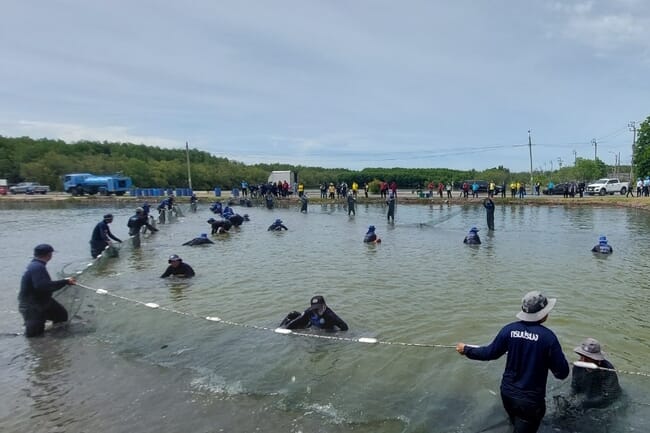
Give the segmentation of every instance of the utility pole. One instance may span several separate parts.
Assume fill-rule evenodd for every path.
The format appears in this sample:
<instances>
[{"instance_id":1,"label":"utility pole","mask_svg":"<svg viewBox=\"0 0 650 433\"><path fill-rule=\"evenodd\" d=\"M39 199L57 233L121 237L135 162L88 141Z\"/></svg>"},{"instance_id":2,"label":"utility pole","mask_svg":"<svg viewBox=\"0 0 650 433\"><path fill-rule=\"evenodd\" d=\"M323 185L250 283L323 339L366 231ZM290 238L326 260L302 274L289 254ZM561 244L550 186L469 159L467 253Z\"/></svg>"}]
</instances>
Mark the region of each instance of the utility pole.
<instances>
[{"instance_id":1,"label":"utility pole","mask_svg":"<svg viewBox=\"0 0 650 433\"><path fill-rule=\"evenodd\" d=\"M529 128L528 133L529 154L530 158L530 188L534 187L533 186L533 172L532 151L532 144L531 135L531 131Z\"/></svg>"},{"instance_id":2,"label":"utility pole","mask_svg":"<svg viewBox=\"0 0 650 433\"><path fill-rule=\"evenodd\" d=\"M591 142L594 147L594 159L597 160L597 141L594 137Z\"/></svg>"},{"instance_id":3,"label":"utility pole","mask_svg":"<svg viewBox=\"0 0 650 433\"><path fill-rule=\"evenodd\" d=\"M189 189L192 189L191 170L190 167L189 148L187 140L186 142L186 155L187 167L188 179Z\"/></svg>"},{"instance_id":4,"label":"utility pole","mask_svg":"<svg viewBox=\"0 0 650 433\"><path fill-rule=\"evenodd\" d=\"M634 153L636 141L636 136L637 130L636 126L635 121L630 121L628 124L628 129L633 132L632 153L630 168L630 182L632 182L633 178Z\"/></svg>"},{"instance_id":5,"label":"utility pole","mask_svg":"<svg viewBox=\"0 0 650 433\"><path fill-rule=\"evenodd\" d=\"M574 166L576 165L577 161L577 152L574 148L573 152L574 158Z\"/></svg>"}]
</instances>

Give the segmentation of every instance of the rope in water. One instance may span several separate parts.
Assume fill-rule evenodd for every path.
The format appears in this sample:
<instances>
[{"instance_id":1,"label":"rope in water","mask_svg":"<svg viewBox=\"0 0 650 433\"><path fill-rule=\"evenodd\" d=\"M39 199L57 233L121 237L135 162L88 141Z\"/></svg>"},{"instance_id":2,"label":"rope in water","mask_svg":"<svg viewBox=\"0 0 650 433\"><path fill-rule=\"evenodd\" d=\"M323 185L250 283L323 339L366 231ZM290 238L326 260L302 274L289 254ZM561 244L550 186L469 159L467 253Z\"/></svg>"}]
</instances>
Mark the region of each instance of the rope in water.
<instances>
[{"instance_id":1,"label":"rope in water","mask_svg":"<svg viewBox=\"0 0 650 433\"><path fill-rule=\"evenodd\" d=\"M373 337L364 337L354 338L305 333L296 332L285 328L273 328L250 324L240 323L220 318L216 316L203 316L178 310L160 305L153 302L146 302L113 293L103 289L97 289L77 282L76 285L82 288L93 292L99 295L110 296L124 301L133 303L144 306L148 308L157 309L173 313L178 315L196 319L222 323L226 325L234 326L263 331L268 331L283 335L289 335L321 339L351 342L356 343L389 345L411 347L436 348L455 349L457 345L452 345L425 343L414 343L387 341L379 340ZM650 377L650 373L632 371L617 369L611 369L597 366L596 364L577 361L573 365L584 368L603 370L624 374ZM87 264L86 269L76 272L80 275L86 270L93 266L102 257L101 253L94 261ZM104 253L111 247L107 246ZM466 345L475 347L474 345Z\"/></svg>"}]
</instances>

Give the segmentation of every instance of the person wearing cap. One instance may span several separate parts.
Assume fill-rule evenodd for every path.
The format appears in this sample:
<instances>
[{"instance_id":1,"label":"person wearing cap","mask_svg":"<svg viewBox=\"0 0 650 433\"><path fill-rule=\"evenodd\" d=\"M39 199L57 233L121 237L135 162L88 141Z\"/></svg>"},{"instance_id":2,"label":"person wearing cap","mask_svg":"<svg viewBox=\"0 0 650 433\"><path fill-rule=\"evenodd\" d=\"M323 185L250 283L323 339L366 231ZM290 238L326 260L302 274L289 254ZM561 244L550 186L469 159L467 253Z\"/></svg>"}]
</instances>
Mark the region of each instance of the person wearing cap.
<instances>
[{"instance_id":1,"label":"person wearing cap","mask_svg":"<svg viewBox=\"0 0 650 433\"><path fill-rule=\"evenodd\" d=\"M140 229L144 226L148 229L153 233L159 230L150 224L149 225L148 217L145 213L143 207L138 207L135 211L136 213L132 216L131 216L127 222L127 225L129 229L129 235L132 239L134 249L140 247Z\"/></svg>"},{"instance_id":2,"label":"person wearing cap","mask_svg":"<svg viewBox=\"0 0 650 433\"><path fill-rule=\"evenodd\" d=\"M596 253L605 254L612 254L613 252L613 248L608 243L606 236L602 235L599 238L599 243L592 248L591 251Z\"/></svg>"},{"instance_id":3,"label":"person wearing cap","mask_svg":"<svg viewBox=\"0 0 650 433\"><path fill-rule=\"evenodd\" d=\"M538 291L532 291L523 296L521 309L516 316L519 320L503 327L489 345L480 347L467 345L461 342L456 345L456 351L470 359L487 361L497 359L507 353L507 359L500 387L502 402L516 433L536 432L546 411L545 397L548 372L550 370L557 379L566 379L570 373L569 365L555 334L543 325L556 302L555 298L548 298Z\"/></svg>"},{"instance_id":4,"label":"person wearing cap","mask_svg":"<svg viewBox=\"0 0 650 433\"><path fill-rule=\"evenodd\" d=\"M113 235L110 230L109 225L113 220L113 214L106 214L103 218L95 227L92 233L90 241L91 251L91 255L94 259L99 255L111 244L111 240L122 243L121 239Z\"/></svg>"},{"instance_id":5,"label":"person wearing cap","mask_svg":"<svg viewBox=\"0 0 650 433\"><path fill-rule=\"evenodd\" d=\"M184 278L188 278L193 277L195 273L192 267L188 264L184 262L180 256L174 254L169 257L168 261L169 265L166 270L161 276L161 278L165 278L172 275L178 277Z\"/></svg>"},{"instance_id":6,"label":"person wearing cap","mask_svg":"<svg viewBox=\"0 0 650 433\"><path fill-rule=\"evenodd\" d=\"M206 221L211 225L211 234L220 234L228 232L232 226L232 224L229 220L225 219L218 220L211 218Z\"/></svg>"},{"instance_id":7,"label":"person wearing cap","mask_svg":"<svg viewBox=\"0 0 650 433\"><path fill-rule=\"evenodd\" d=\"M478 234L479 229L477 227L473 226L469 231L465 238L464 237L463 243L473 245L477 245L482 243Z\"/></svg>"},{"instance_id":8,"label":"person wearing cap","mask_svg":"<svg viewBox=\"0 0 650 433\"><path fill-rule=\"evenodd\" d=\"M483 202L483 206L484 206L486 210L486 214L487 222L488 229L494 231L494 217L495 205L493 201L489 196L488 198L484 199ZM495 184L492 181L491 185Z\"/></svg>"},{"instance_id":9,"label":"person wearing cap","mask_svg":"<svg viewBox=\"0 0 650 433\"><path fill-rule=\"evenodd\" d=\"M24 319L25 334L28 338L44 334L46 320L50 320L54 323L67 322L68 314L65 308L52 297L53 293L68 285L75 285L77 280L73 277L52 281L45 265L51 260L54 249L50 244L39 244L34 249L34 256L22 277L20 290L18 296L19 310Z\"/></svg>"},{"instance_id":10,"label":"person wearing cap","mask_svg":"<svg viewBox=\"0 0 650 433\"><path fill-rule=\"evenodd\" d=\"M288 230L288 229L283 223L281 219L276 219L275 222L268 227L267 231L275 231Z\"/></svg>"},{"instance_id":11,"label":"person wearing cap","mask_svg":"<svg viewBox=\"0 0 650 433\"><path fill-rule=\"evenodd\" d=\"M365 235L364 236L363 242L366 243L380 243L381 239L379 238L375 232L375 227L374 225L370 225Z\"/></svg>"},{"instance_id":12,"label":"person wearing cap","mask_svg":"<svg viewBox=\"0 0 650 433\"><path fill-rule=\"evenodd\" d=\"M317 295L311 298L309 307L303 313L296 317L295 312L289 313L286 319L282 321L281 327L288 329L303 329L313 327L330 331L334 331L339 330L344 331L348 330L348 325L332 310L327 305L323 296Z\"/></svg>"},{"instance_id":13,"label":"person wearing cap","mask_svg":"<svg viewBox=\"0 0 650 433\"><path fill-rule=\"evenodd\" d=\"M573 366L572 373L571 392L573 396L577 398L580 406L584 409L593 408L602 408L606 407L616 400L622 393L614 367L605 357L605 353L601 349L601 345L596 339L590 338L586 338L579 346L574 349L574 352L580 355L580 361L593 364L599 368L585 368L581 366Z\"/></svg>"},{"instance_id":14,"label":"person wearing cap","mask_svg":"<svg viewBox=\"0 0 650 433\"><path fill-rule=\"evenodd\" d=\"M201 233L199 237L193 238L193 239L182 244L184 246L193 246L207 244L214 244L214 242L208 238L207 233Z\"/></svg>"}]
</instances>

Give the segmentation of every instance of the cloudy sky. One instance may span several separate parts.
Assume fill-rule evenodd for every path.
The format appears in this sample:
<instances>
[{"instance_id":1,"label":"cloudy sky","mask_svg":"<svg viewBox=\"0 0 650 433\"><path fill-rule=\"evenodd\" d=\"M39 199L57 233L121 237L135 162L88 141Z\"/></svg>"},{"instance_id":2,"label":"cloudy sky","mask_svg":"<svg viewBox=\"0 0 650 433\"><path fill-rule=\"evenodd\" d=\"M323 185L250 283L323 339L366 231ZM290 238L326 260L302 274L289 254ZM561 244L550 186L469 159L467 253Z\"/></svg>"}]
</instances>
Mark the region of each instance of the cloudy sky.
<instances>
[{"instance_id":1,"label":"cloudy sky","mask_svg":"<svg viewBox=\"0 0 650 433\"><path fill-rule=\"evenodd\" d=\"M517 171L529 170L528 129L532 131L533 169L572 164L575 156L593 159L595 150L603 161L613 165L619 153L622 164L630 163L632 136L627 123L644 121L650 114L650 1L644 0L540 1L502 0L479 1L289 0L228 1L106 0L3 0L0 6L0 135L132 142L167 147L189 146L245 163L276 162L325 167L443 167L480 170L501 165Z\"/></svg>"}]
</instances>

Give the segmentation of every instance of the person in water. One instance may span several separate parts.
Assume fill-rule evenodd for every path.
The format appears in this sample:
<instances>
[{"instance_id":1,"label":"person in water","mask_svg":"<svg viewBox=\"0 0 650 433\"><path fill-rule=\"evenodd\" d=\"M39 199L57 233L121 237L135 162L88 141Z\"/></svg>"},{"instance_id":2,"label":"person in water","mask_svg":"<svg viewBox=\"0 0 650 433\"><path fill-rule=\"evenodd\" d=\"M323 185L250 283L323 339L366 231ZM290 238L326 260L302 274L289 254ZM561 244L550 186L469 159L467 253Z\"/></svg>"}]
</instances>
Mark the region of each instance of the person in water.
<instances>
[{"instance_id":1,"label":"person in water","mask_svg":"<svg viewBox=\"0 0 650 433\"><path fill-rule=\"evenodd\" d=\"M456 347L458 353L470 359L487 361L497 359L507 353L507 358L500 389L502 402L516 433L536 433L546 410L545 396L549 369L557 379L566 379L570 371L569 366L556 335L549 329L542 325L557 302L555 298L548 298L538 291L532 291L523 296L521 310L515 315L519 320L503 327L490 345L479 347L458 343Z\"/></svg>"},{"instance_id":2,"label":"person in water","mask_svg":"<svg viewBox=\"0 0 650 433\"><path fill-rule=\"evenodd\" d=\"M143 207L138 207L135 211L135 215L131 216L128 221L127 225L129 229L129 236L136 236L140 234L140 230L144 225L148 229L153 232L157 232L158 229L149 224L147 215L145 213Z\"/></svg>"},{"instance_id":3,"label":"person in water","mask_svg":"<svg viewBox=\"0 0 650 433\"><path fill-rule=\"evenodd\" d=\"M590 338L586 338L579 346L574 349L574 352L580 355L580 361L593 364L599 368L586 368L579 366L574 366L572 371L571 394L577 398L579 406L584 409L595 408L603 408L608 406L620 397L622 392L614 366L605 357L605 353L601 351L601 345L596 339Z\"/></svg>"},{"instance_id":4,"label":"person in water","mask_svg":"<svg viewBox=\"0 0 650 433\"><path fill-rule=\"evenodd\" d=\"M388 195L386 202L388 206L387 217L388 222L393 222L394 224L395 205L396 201L396 196L395 192L391 190Z\"/></svg>"},{"instance_id":5,"label":"person in water","mask_svg":"<svg viewBox=\"0 0 650 433\"><path fill-rule=\"evenodd\" d=\"M350 191L347 196L348 216L356 215L355 206L356 198L355 194L351 191Z\"/></svg>"},{"instance_id":6,"label":"person in water","mask_svg":"<svg viewBox=\"0 0 650 433\"><path fill-rule=\"evenodd\" d=\"M488 197L488 198L484 199L483 204L486 210L487 223L488 229L494 231L494 217L495 205L492 199Z\"/></svg>"},{"instance_id":7,"label":"person in water","mask_svg":"<svg viewBox=\"0 0 650 433\"><path fill-rule=\"evenodd\" d=\"M480 238L478 234L479 229L477 227L473 226L469 231L463 241L465 244L476 245L481 244L481 242Z\"/></svg>"},{"instance_id":8,"label":"person in water","mask_svg":"<svg viewBox=\"0 0 650 433\"><path fill-rule=\"evenodd\" d=\"M311 298L309 307L301 314L295 311L288 314L282 322L280 326L287 329L303 329L313 327L330 331L334 331L339 330L344 331L348 330L348 325L332 310L327 305L323 296L317 295Z\"/></svg>"},{"instance_id":9,"label":"person in water","mask_svg":"<svg viewBox=\"0 0 650 433\"><path fill-rule=\"evenodd\" d=\"M288 229L283 223L281 219L276 219L275 222L268 227L267 231L275 231L288 230Z\"/></svg>"},{"instance_id":10,"label":"person in water","mask_svg":"<svg viewBox=\"0 0 650 433\"><path fill-rule=\"evenodd\" d=\"M172 275L178 277L184 278L188 278L193 277L195 273L192 267L188 264L183 262L182 258L175 254L174 254L169 257L168 261L169 265L166 270L161 276L161 278L165 278Z\"/></svg>"},{"instance_id":11,"label":"person in water","mask_svg":"<svg viewBox=\"0 0 650 433\"><path fill-rule=\"evenodd\" d=\"M308 196L306 192L300 196L300 201L301 205L300 212L303 213L307 213L308 211Z\"/></svg>"},{"instance_id":12,"label":"person in water","mask_svg":"<svg viewBox=\"0 0 650 433\"><path fill-rule=\"evenodd\" d=\"M193 238L193 239L182 244L184 246L193 246L207 244L213 244L214 242L208 238L207 234L206 233L202 233L199 237Z\"/></svg>"},{"instance_id":13,"label":"person in water","mask_svg":"<svg viewBox=\"0 0 650 433\"><path fill-rule=\"evenodd\" d=\"M228 232L232 226L232 224L229 220L225 219L219 220L215 220L213 217L206 221L211 225L211 234L219 234Z\"/></svg>"},{"instance_id":14,"label":"person in water","mask_svg":"<svg viewBox=\"0 0 650 433\"><path fill-rule=\"evenodd\" d=\"M596 253L605 254L612 254L613 252L613 248L608 243L606 236L602 235L599 238L599 243L592 248L591 251Z\"/></svg>"},{"instance_id":15,"label":"person in water","mask_svg":"<svg viewBox=\"0 0 650 433\"><path fill-rule=\"evenodd\" d=\"M375 232L375 227L374 225L370 225L365 235L364 236L363 242L366 243L380 243L381 239L379 238Z\"/></svg>"},{"instance_id":16,"label":"person in water","mask_svg":"<svg viewBox=\"0 0 650 433\"><path fill-rule=\"evenodd\" d=\"M110 230L109 224L113 222L113 214L106 214L103 218L95 227L92 233L90 242L91 250L91 255L94 259L99 255L111 244L111 240L122 243L121 239L113 235Z\"/></svg>"},{"instance_id":17,"label":"person in water","mask_svg":"<svg viewBox=\"0 0 650 433\"><path fill-rule=\"evenodd\" d=\"M34 249L33 258L22 277L18 298L19 304L19 310L24 320L25 336L29 338L44 334L46 320L51 320L54 324L68 321L68 313L65 308L52 297L53 293L68 285L75 285L77 280L73 277L52 281L45 265L51 260L54 249L50 244L39 244Z\"/></svg>"}]
</instances>

